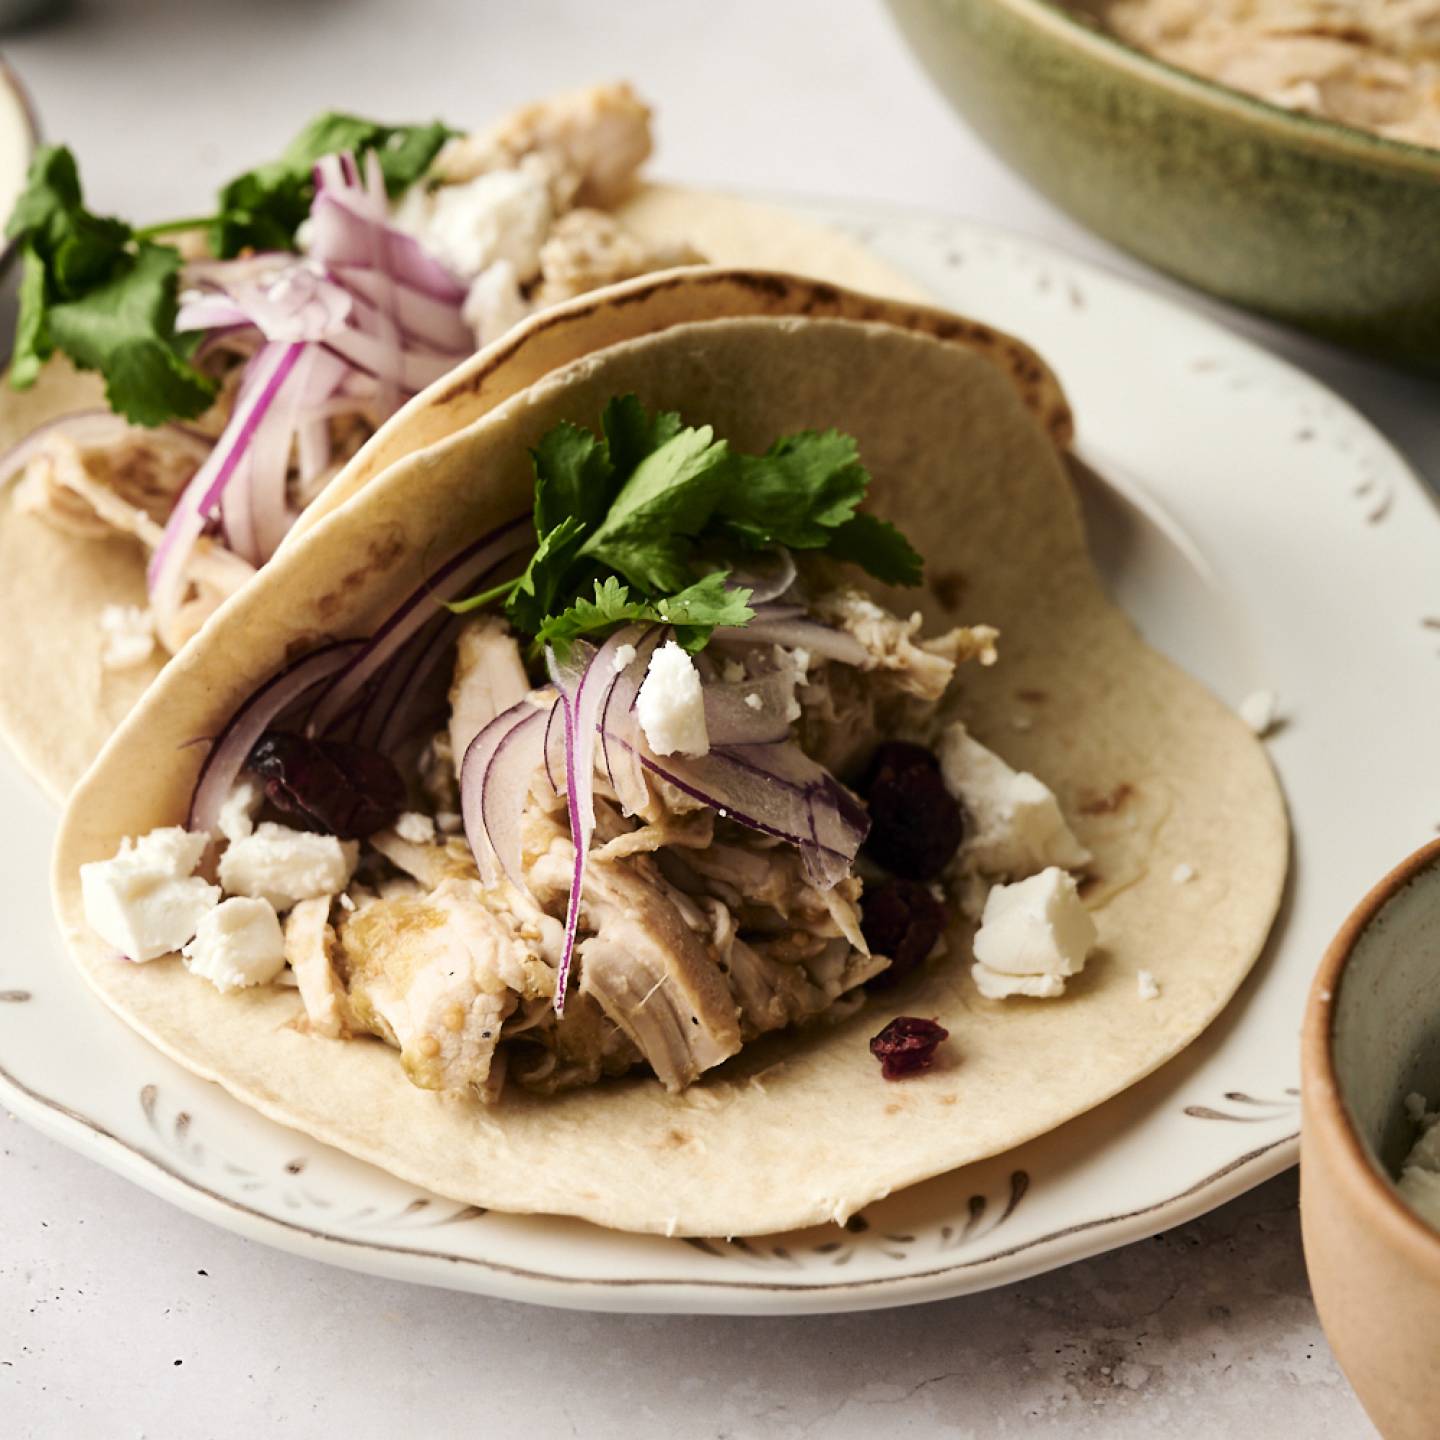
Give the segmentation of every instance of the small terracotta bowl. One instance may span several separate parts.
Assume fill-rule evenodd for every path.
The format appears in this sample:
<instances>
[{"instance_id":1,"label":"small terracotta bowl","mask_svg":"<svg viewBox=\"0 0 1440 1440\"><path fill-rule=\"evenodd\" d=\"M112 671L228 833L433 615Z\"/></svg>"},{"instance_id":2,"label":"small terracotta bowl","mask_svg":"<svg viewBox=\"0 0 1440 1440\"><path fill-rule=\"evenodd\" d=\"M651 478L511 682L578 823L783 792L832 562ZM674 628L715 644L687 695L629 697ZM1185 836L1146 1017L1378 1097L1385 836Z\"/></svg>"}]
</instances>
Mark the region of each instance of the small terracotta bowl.
<instances>
[{"instance_id":1,"label":"small terracotta bowl","mask_svg":"<svg viewBox=\"0 0 1440 1440\"><path fill-rule=\"evenodd\" d=\"M1406 1206L1391 1181L1416 1134L1403 1106L1407 1094L1418 1091L1434 1104L1440 1097L1440 844L1438 840L1413 855L1382 880L1349 916L1324 957L1309 997L1302 1043L1301 1217L1306 1259L1315 1300L1330 1344L1367 1411L1387 1440L1433 1440L1440 1429L1440 1236Z\"/></svg>"}]
</instances>

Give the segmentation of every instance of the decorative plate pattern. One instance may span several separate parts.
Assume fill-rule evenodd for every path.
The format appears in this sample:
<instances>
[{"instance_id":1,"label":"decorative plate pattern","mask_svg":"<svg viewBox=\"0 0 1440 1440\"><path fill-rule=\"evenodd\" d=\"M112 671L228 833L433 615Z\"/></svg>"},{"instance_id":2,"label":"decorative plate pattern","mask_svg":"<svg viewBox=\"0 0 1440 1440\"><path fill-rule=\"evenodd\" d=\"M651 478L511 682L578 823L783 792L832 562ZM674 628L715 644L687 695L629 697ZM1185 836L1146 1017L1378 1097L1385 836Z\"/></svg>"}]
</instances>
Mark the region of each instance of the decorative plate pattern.
<instances>
[{"instance_id":1,"label":"decorative plate pattern","mask_svg":"<svg viewBox=\"0 0 1440 1440\"><path fill-rule=\"evenodd\" d=\"M66 961L41 896L53 816L11 763L0 759L0 890L9 900L10 941L0 958L0 1100L21 1116L187 1209L238 1232L301 1254L390 1276L526 1300L590 1308L769 1313L853 1309L932 1299L1001 1284L1143 1237L1198 1214L1294 1162L1298 1111L1297 1024L1309 976L1329 934L1370 881L1433 829L1437 815L1413 768L1430 750L1429 717L1440 711L1440 668L1433 665L1440 626L1440 520L1421 484L1372 428L1320 385L1211 323L1110 274L1034 243L956 221L831 205L806 209L866 242L949 304L1028 339L1057 368L1079 415L1080 491L1098 560L1114 594L1149 637L1234 704L1261 688L1277 695L1280 721L1270 741L1298 834L1294 871L1276 933L1255 972L1218 1022L1172 1064L1096 1111L1016 1151L891 1196L838 1226L742 1241L616 1235L575 1221L498 1214L434 1197L271 1123L166 1061L106 1013Z\"/></svg>"}]
</instances>

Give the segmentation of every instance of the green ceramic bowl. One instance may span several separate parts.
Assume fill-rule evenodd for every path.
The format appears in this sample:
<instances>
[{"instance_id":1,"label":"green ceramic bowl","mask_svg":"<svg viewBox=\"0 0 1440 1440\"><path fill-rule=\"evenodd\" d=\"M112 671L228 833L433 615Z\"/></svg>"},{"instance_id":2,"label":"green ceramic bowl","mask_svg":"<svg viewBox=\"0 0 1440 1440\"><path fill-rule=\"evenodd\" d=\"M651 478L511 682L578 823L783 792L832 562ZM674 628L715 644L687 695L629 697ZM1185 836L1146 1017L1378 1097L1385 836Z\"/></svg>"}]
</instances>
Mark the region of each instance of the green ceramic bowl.
<instances>
[{"instance_id":1,"label":"green ceramic bowl","mask_svg":"<svg viewBox=\"0 0 1440 1440\"><path fill-rule=\"evenodd\" d=\"M1086 226L1157 267L1219 296L1335 340L1421 368L1440 373L1440 153L1285 111L1145 56L1046 0L886 0L913 52L956 109L1003 159Z\"/></svg>"}]
</instances>

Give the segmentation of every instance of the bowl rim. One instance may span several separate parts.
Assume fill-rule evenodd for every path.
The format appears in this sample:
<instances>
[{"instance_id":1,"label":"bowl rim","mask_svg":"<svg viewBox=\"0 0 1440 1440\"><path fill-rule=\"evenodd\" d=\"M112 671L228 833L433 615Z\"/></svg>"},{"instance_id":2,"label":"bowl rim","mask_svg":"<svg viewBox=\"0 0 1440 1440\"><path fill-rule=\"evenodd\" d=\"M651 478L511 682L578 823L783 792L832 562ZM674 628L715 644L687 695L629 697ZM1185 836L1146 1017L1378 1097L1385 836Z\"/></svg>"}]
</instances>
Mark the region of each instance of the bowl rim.
<instances>
[{"instance_id":1,"label":"bowl rim","mask_svg":"<svg viewBox=\"0 0 1440 1440\"><path fill-rule=\"evenodd\" d=\"M1373 162L1380 159L1425 174L1440 175L1440 149L1379 134L1347 123L1288 109L1174 64L1135 47L1103 27L1099 19L1064 0L988 0L1081 47L1097 60L1127 70L1144 81L1168 88L1218 110L1237 112L1242 119L1264 122L1312 149L1352 151L1350 158Z\"/></svg>"},{"instance_id":2,"label":"bowl rim","mask_svg":"<svg viewBox=\"0 0 1440 1440\"><path fill-rule=\"evenodd\" d=\"M1355 1126L1341 1090L1334 1058L1335 1016L1351 958L1358 944L1384 909L1404 890L1431 871L1440 871L1440 838L1416 850L1376 883L1347 917L1325 952L1310 988L1302 1030L1302 1140L1318 1141L1344 1159L1334 1170L1356 1203L1385 1228L1386 1238L1431 1273L1440 1271L1440 1231L1428 1224L1405 1202L1393 1181L1382 1172Z\"/></svg>"}]
</instances>

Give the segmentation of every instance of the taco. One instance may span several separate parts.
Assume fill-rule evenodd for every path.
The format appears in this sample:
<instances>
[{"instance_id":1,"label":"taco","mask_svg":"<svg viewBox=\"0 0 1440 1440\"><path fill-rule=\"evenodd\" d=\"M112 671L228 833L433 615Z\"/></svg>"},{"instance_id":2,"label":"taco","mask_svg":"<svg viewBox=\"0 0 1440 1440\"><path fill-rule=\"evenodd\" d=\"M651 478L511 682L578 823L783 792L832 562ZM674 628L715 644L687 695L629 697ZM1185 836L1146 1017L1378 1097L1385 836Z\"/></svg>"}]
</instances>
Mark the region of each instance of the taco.
<instances>
[{"instance_id":1,"label":"taco","mask_svg":"<svg viewBox=\"0 0 1440 1440\"><path fill-rule=\"evenodd\" d=\"M460 137L443 125L385 126L343 115L319 116L276 161L230 181L206 227L193 220L138 229L85 210L74 159L60 146L41 149L11 230L26 253L26 285L11 377L0 402L0 531L0 594L13 620L0 647L0 731L44 786L61 797L172 652L272 555L292 525L342 475L346 494L398 456L396 437L425 438L454 428L453 405L428 426L415 393L478 349L493 347L531 317L622 279L706 260L791 267L881 293L913 295L905 280L843 237L746 202L639 183L637 171L651 150L650 113L627 86L612 84L527 107L480 134ZM525 382L492 365L485 394L466 400L467 419ZM379 428L389 437L378 449L365 444Z\"/></svg>"},{"instance_id":2,"label":"taco","mask_svg":"<svg viewBox=\"0 0 1440 1440\"><path fill-rule=\"evenodd\" d=\"M168 668L72 795L55 852L56 912L79 965L105 1002L160 1049L269 1116L437 1192L492 1209L570 1214L629 1230L731 1236L840 1220L892 1190L1016 1146L1101 1102L1174 1056L1218 1014L1260 953L1288 861L1283 803L1261 746L1237 717L1142 641L1097 583L1061 456L1069 416L1045 367L1015 342L952 316L841 293L804 279L736 273L725 282L796 312L670 319L679 286L700 313L717 275L697 271L591 311L592 346L454 434L397 462L291 542ZM622 314L654 306L656 326L617 340Z\"/></svg>"}]
</instances>

